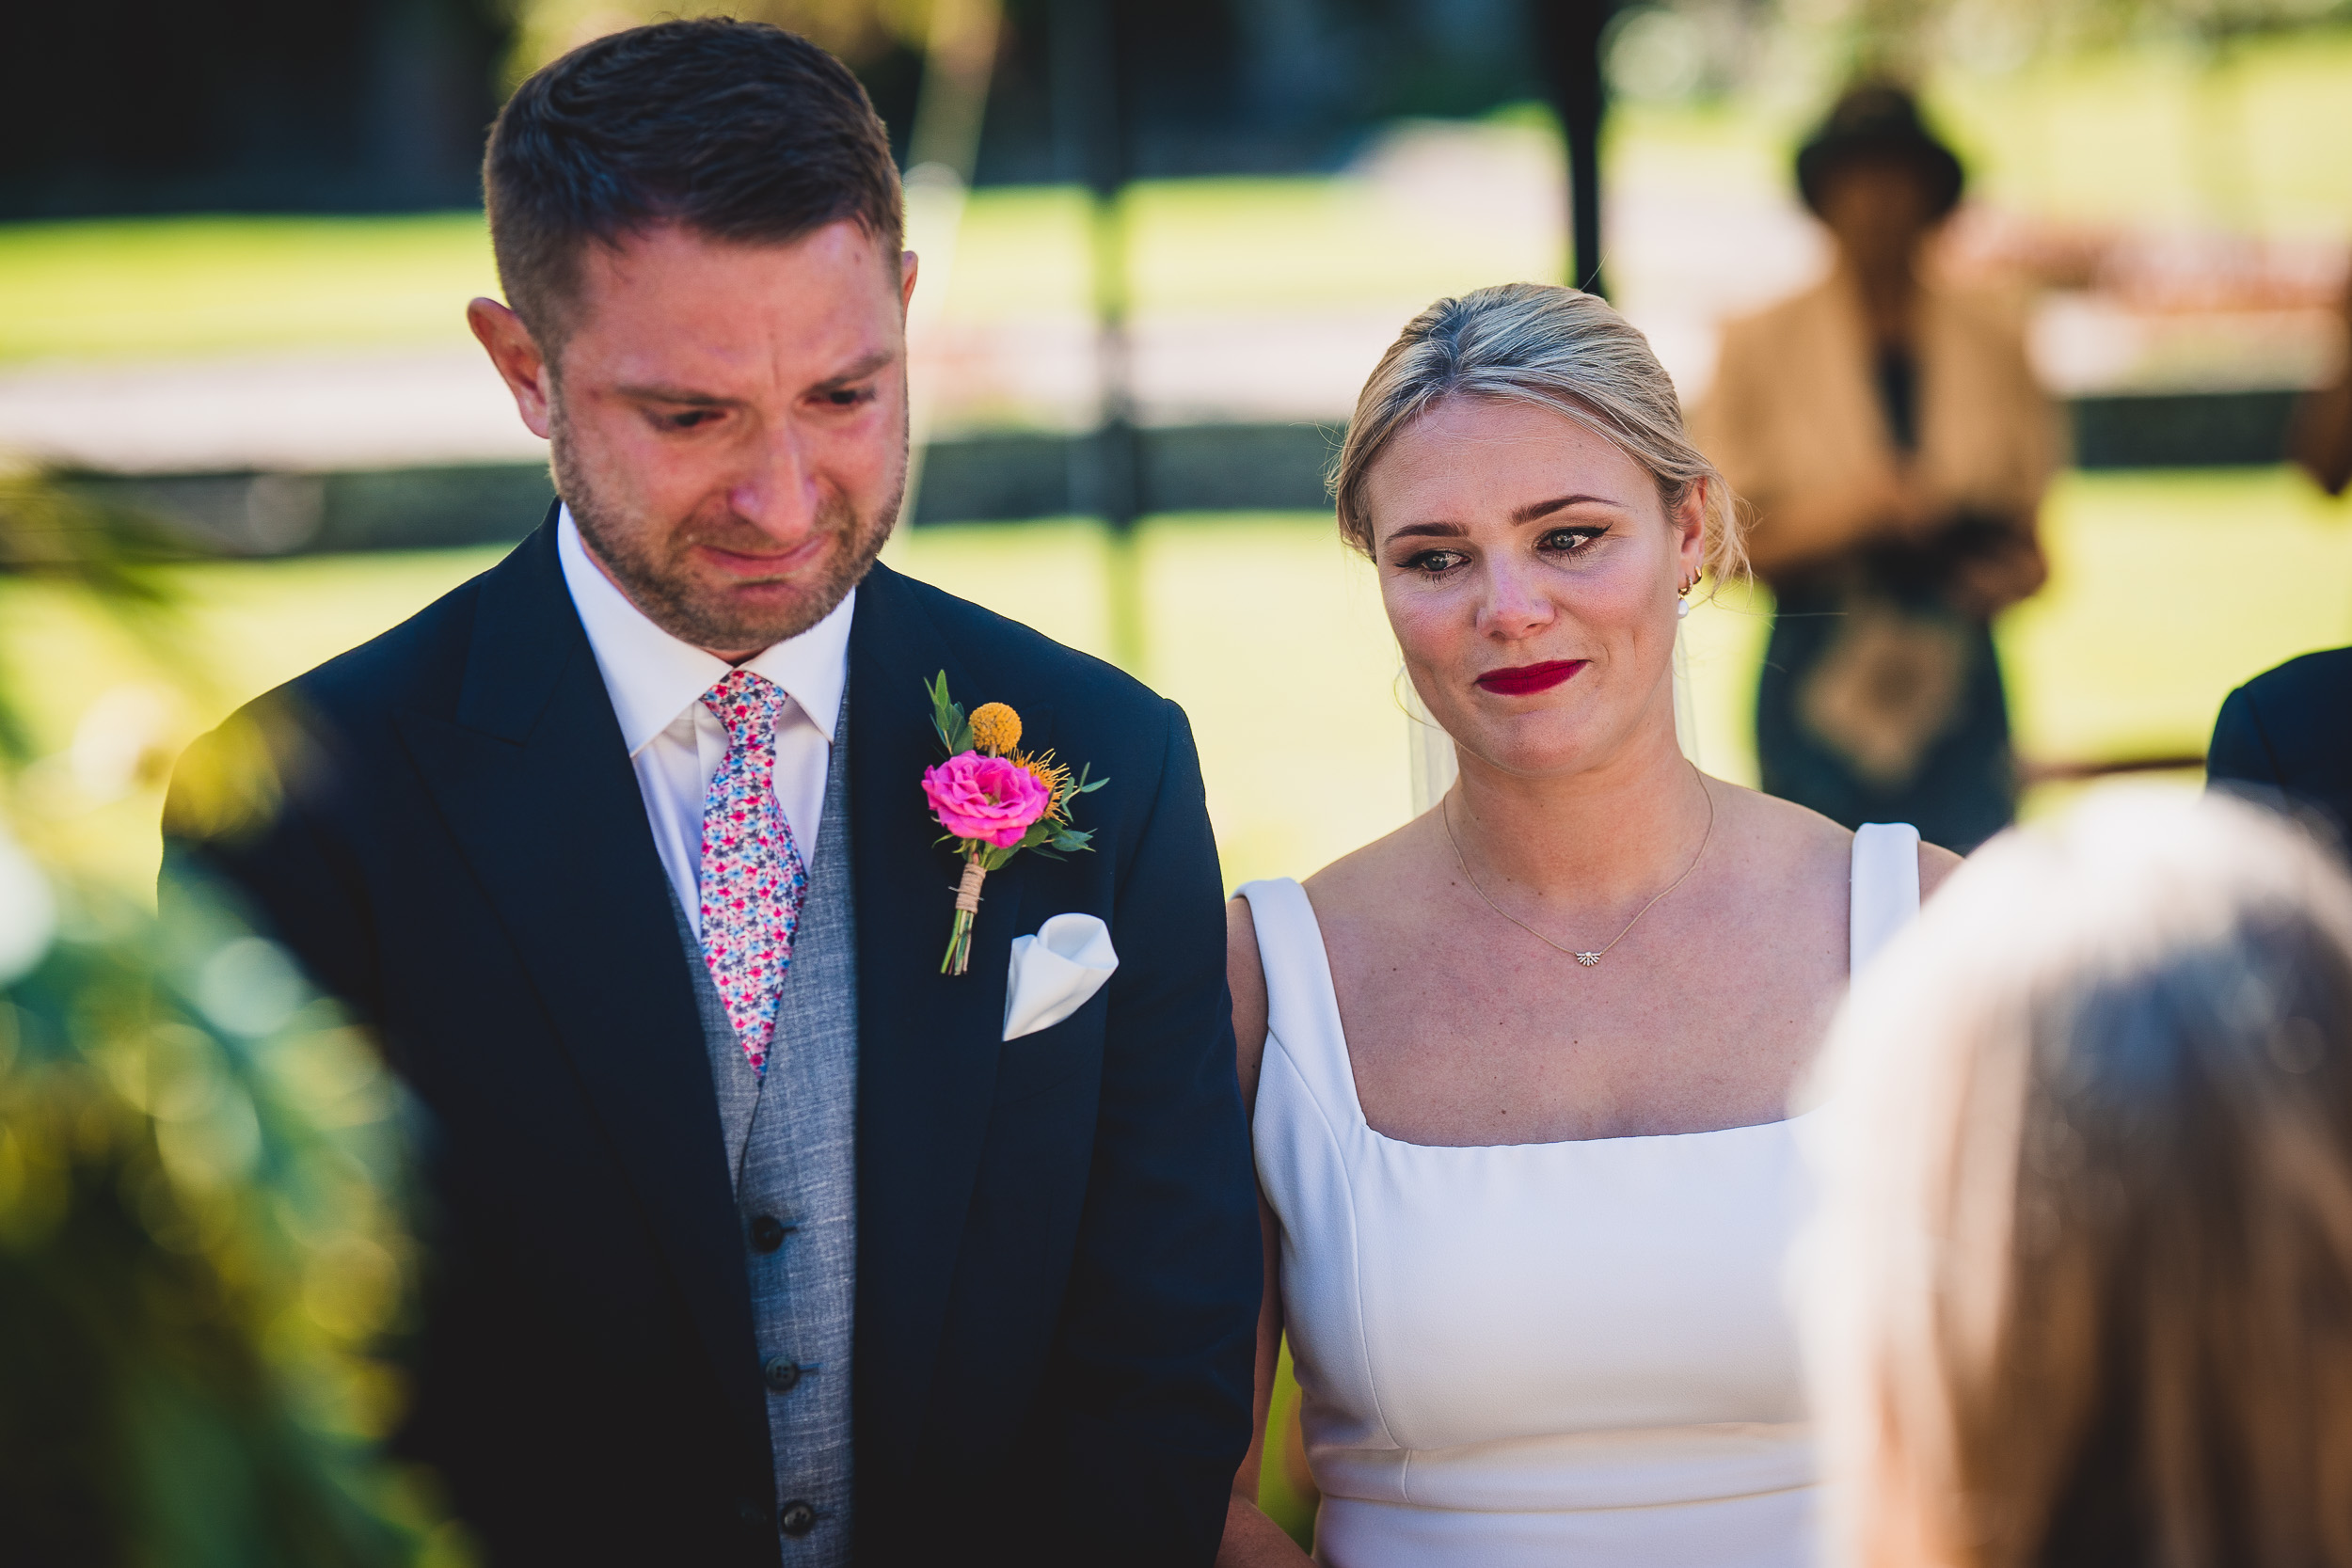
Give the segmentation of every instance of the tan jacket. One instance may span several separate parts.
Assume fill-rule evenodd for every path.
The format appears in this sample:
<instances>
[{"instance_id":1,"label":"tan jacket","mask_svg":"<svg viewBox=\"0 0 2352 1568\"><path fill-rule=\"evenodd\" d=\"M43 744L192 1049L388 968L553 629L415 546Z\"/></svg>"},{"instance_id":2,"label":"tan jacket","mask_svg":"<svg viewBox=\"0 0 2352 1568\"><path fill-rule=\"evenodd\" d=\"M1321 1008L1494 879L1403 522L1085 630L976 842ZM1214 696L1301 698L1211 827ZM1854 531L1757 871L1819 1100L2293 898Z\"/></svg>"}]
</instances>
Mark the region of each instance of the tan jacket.
<instances>
[{"instance_id":1,"label":"tan jacket","mask_svg":"<svg viewBox=\"0 0 2352 1568\"><path fill-rule=\"evenodd\" d=\"M1878 533L1885 525L1877 501L1896 481L1899 460L1882 411L1867 325L1851 284L1840 272L1820 284L1725 327L1715 381L1692 420L1694 436L1752 511L1759 555L1783 562L1829 556ZM1915 479L1930 499L1945 507L2014 519L2027 529L2064 446L2057 411L2029 367L2021 322L1989 299L1928 282L1918 304ZM1772 536L1777 512L1784 528L1803 529L1804 537Z\"/></svg>"}]
</instances>

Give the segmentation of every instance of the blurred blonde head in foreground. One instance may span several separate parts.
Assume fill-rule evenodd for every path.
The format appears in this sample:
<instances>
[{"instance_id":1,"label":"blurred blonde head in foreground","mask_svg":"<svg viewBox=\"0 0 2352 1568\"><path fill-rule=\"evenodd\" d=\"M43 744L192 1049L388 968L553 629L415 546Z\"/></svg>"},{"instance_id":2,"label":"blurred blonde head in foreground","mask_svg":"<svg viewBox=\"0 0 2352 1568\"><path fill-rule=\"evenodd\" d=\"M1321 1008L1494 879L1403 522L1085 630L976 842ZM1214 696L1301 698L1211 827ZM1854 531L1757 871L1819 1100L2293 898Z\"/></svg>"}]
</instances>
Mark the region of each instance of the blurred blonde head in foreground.
<instances>
[{"instance_id":1,"label":"blurred blonde head in foreground","mask_svg":"<svg viewBox=\"0 0 2352 1568\"><path fill-rule=\"evenodd\" d=\"M1956 874L1915 927L1859 979L1824 1057L1821 1133L1829 1191L1808 1280L1815 1370L1832 1496L1833 1561L1873 1568L2176 1568L2352 1565L2352 883L2296 829L2244 803L2118 792L2095 799L2056 827L2006 833Z\"/></svg>"}]
</instances>

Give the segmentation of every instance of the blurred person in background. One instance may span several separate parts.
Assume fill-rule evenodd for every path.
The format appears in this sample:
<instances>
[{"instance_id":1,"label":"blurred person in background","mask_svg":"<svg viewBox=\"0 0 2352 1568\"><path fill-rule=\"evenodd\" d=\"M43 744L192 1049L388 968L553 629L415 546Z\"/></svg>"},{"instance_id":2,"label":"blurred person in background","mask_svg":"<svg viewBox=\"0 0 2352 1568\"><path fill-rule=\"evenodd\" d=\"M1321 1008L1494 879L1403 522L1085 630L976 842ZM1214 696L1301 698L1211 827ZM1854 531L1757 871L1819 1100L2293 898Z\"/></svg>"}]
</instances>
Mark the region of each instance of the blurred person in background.
<instances>
[{"instance_id":1,"label":"blurred person in background","mask_svg":"<svg viewBox=\"0 0 2352 1568\"><path fill-rule=\"evenodd\" d=\"M2352 647L2306 654L2257 676L2231 693L2220 709L2208 749L2207 771L2210 784L2248 791L2316 811L2333 831L2339 849L2352 840ZM2291 439L2291 455L2329 496L2339 495L2352 479L2352 281L2346 295L2335 324L2339 361L2334 379L2306 394L2298 405Z\"/></svg>"},{"instance_id":2,"label":"blurred person in background","mask_svg":"<svg viewBox=\"0 0 2352 1568\"><path fill-rule=\"evenodd\" d=\"M1257 1353L1261 1425L1286 1329L1303 1395L1304 1439L1321 1498L1315 1554L1332 1568L1796 1568L1812 1563L1813 1459L1797 1341L1779 1282L1808 1195L1787 1105L1852 970L1956 861L1894 825L1851 832L1812 811L1700 774L1677 744L1671 657L1685 594L1739 570L1738 527L1722 479L1686 437L1674 388L1643 337L1596 296L1518 283L1438 302L1408 324L1361 392L1335 478L1342 534L1372 559L1413 687L1456 747L1459 777L1434 810L1308 879L1252 881L1231 906L1230 987L1263 1200L1267 1286ZM1300 1551L1256 1509L1258 1453L1240 1467L1221 1564L1301 1564Z\"/></svg>"},{"instance_id":3,"label":"blurred person in background","mask_svg":"<svg viewBox=\"0 0 2352 1568\"><path fill-rule=\"evenodd\" d=\"M1693 422L1701 444L1753 511L1750 559L1776 594L1776 617L1756 699L1761 786L1851 827L1867 821L1910 821L1930 840L1965 852L2012 818L2017 788L2003 682L1990 631L1991 616L2039 589L2046 573L2036 532L2038 507L2061 449L2056 413L2028 364L2022 325L2010 311L1948 285L1927 266L1928 245L1962 194L1960 161L1923 126L1911 97L1891 86L1864 85L1847 93L1796 159L1799 190L1834 242L1836 264L1821 284L1725 329L1714 385Z\"/></svg>"},{"instance_id":4,"label":"blurred person in background","mask_svg":"<svg viewBox=\"0 0 2352 1568\"><path fill-rule=\"evenodd\" d=\"M2218 713L2205 762L2209 784L2316 813L2342 849L2352 835L2352 647L2304 654L2259 675L2230 693Z\"/></svg>"},{"instance_id":5,"label":"blurred person in background","mask_svg":"<svg viewBox=\"0 0 2352 1568\"><path fill-rule=\"evenodd\" d=\"M1843 1568L2126 1568L2191 1563L2247 1568L2352 1566L2352 880L2294 826L2243 802L2119 790L2092 800L2058 826L2026 828L1984 848L1858 984L1823 1058L1825 1106L1813 1122L1825 1185L1822 1218L1802 1271L1829 1485L1832 1561Z\"/></svg>"}]
</instances>

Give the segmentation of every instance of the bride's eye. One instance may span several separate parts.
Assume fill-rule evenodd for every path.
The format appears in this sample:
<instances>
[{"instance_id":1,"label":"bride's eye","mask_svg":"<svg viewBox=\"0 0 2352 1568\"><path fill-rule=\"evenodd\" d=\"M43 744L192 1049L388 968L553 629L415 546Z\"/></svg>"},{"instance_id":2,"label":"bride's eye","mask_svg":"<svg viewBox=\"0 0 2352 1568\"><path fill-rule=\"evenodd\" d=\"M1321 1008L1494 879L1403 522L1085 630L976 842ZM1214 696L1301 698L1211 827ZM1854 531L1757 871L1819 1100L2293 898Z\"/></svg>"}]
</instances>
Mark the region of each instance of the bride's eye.
<instances>
[{"instance_id":1,"label":"bride's eye","mask_svg":"<svg viewBox=\"0 0 2352 1568\"><path fill-rule=\"evenodd\" d=\"M1415 553L1399 562L1397 565L1406 570L1431 577L1440 576L1459 565L1468 558L1461 552L1448 549L1431 549Z\"/></svg>"},{"instance_id":2,"label":"bride's eye","mask_svg":"<svg viewBox=\"0 0 2352 1568\"><path fill-rule=\"evenodd\" d=\"M1538 548L1554 553L1571 555L1581 553L1608 533L1608 528L1599 526L1579 526L1548 531L1539 542Z\"/></svg>"}]
</instances>

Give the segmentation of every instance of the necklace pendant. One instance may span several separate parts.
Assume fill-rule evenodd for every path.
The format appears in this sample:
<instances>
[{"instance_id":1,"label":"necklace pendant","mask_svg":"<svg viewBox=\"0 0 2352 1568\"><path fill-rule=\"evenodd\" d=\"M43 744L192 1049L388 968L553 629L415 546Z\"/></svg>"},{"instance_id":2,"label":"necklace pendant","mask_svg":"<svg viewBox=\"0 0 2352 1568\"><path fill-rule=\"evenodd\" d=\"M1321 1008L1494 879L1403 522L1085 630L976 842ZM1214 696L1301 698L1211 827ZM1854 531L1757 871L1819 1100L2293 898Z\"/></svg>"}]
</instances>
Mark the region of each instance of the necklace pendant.
<instances>
[{"instance_id":1,"label":"necklace pendant","mask_svg":"<svg viewBox=\"0 0 2352 1568\"><path fill-rule=\"evenodd\" d=\"M1597 952L1577 952L1572 955L1580 964L1586 967L1593 967L1597 965L1601 958L1602 955Z\"/></svg>"}]
</instances>

